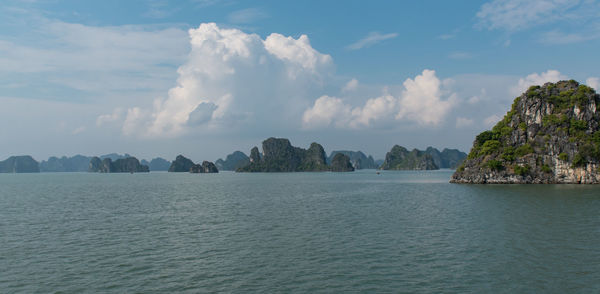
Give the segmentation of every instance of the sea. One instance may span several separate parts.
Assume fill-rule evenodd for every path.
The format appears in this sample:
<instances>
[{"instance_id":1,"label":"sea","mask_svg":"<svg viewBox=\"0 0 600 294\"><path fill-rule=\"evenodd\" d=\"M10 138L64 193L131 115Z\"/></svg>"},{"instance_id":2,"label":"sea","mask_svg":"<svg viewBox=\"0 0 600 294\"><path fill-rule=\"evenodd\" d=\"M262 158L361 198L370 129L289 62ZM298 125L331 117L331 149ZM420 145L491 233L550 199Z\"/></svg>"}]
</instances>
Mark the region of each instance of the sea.
<instances>
[{"instance_id":1,"label":"sea","mask_svg":"<svg viewBox=\"0 0 600 294\"><path fill-rule=\"evenodd\" d=\"M348 173L237 173L199 174L154 172L141 174L52 173L30 174L0 174L0 293L600 293L600 185L476 185L450 184L451 170L427 171L389 171L361 170Z\"/></svg>"}]
</instances>

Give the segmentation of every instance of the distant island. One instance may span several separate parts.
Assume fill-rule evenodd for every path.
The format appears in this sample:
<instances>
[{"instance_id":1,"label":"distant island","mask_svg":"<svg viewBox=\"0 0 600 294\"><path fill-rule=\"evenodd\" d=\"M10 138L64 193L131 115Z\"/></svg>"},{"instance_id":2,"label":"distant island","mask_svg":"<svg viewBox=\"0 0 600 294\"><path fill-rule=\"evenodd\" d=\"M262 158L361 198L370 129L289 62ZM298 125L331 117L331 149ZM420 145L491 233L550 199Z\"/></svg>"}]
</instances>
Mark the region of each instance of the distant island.
<instances>
[{"instance_id":1,"label":"distant island","mask_svg":"<svg viewBox=\"0 0 600 294\"><path fill-rule=\"evenodd\" d=\"M234 171L249 164L251 159L244 153L240 151L236 151L231 154L227 155L225 160L221 159L216 160L215 163L216 166L219 170Z\"/></svg>"},{"instance_id":2,"label":"distant island","mask_svg":"<svg viewBox=\"0 0 600 294\"><path fill-rule=\"evenodd\" d=\"M111 158L100 159L99 157L92 157L89 163L89 172L112 173L130 173L149 172L149 167L146 165L142 165L136 157L130 157L118 159L113 162Z\"/></svg>"},{"instance_id":3,"label":"distant island","mask_svg":"<svg viewBox=\"0 0 600 294\"><path fill-rule=\"evenodd\" d=\"M312 143L308 149L301 148L292 146L289 140L284 138L272 138L265 139L262 144L263 153L260 154L257 147L252 148L250 154L249 163L245 166L238 168L236 172L304 172L327 171L345 172L354 171L349 157L340 153L332 160L332 164L328 166L326 154L322 146L317 143Z\"/></svg>"},{"instance_id":4,"label":"distant island","mask_svg":"<svg viewBox=\"0 0 600 294\"><path fill-rule=\"evenodd\" d=\"M402 146L396 145L387 153L384 161L380 168L384 170L436 170L442 168L454 168L464 160L467 156L467 154L456 149L444 149L441 153L437 148L429 147L424 151L414 149L410 151Z\"/></svg>"},{"instance_id":5,"label":"distant island","mask_svg":"<svg viewBox=\"0 0 600 294\"><path fill-rule=\"evenodd\" d=\"M335 156L339 153L343 154L349 157L351 163L354 169L377 169L378 166L375 161L371 155L367 156L361 151L354 151L341 150L337 151L332 151L327 159L327 163L330 164Z\"/></svg>"},{"instance_id":6,"label":"distant island","mask_svg":"<svg viewBox=\"0 0 600 294\"><path fill-rule=\"evenodd\" d=\"M219 173L218 169L213 162L205 161L201 164L196 164L191 160L187 158L182 155L178 155L169 168L167 172L179 172L202 173Z\"/></svg>"},{"instance_id":7,"label":"distant island","mask_svg":"<svg viewBox=\"0 0 600 294\"><path fill-rule=\"evenodd\" d=\"M12 156L5 160L0 162L0 173L39 173L40 171L38 162L34 160L31 156L27 155L22 156Z\"/></svg>"},{"instance_id":8,"label":"distant island","mask_svg":"<svg viewBox=\"0 0 600 294\"><path fill-rule=\"evenodd\" d=\"M0 163L0 173L51 172L82 172L105 173L133 173L157 171L204 173L216 173L222 170L242 172L302 172L329 171L344 172L362 169L411 170L425 170L443 168L455 168L467 155L455 149L443 149L442 153L437 148L430 147L423 151L415 149L411 151L396 145L386 156L385 160L376 161L373 157L360 151L338 150L332 151L328 157L323 147L317 143L313 143L306 149L292 146L288 139L280 138L269 138L262 142L263 153L256 147L252 148L249 156L240 151L235 151L222 159L218 159L215 163L208 161L197 164L180 154L173 162L159 157L153 158L150 162L144 159L140 160L129 154L112 153L99 156L91 156L77 155L70 157L65 156L59 157L53 156L39 163L30 156L14 156Z\"/></svg>"},{"instance_id":9,"label":"distant island","mask_svg":"<svg viewBox=\"0 0 600 294\"><path fill-rule=\"evenodd\" d=\"M600 184L600 96L591 88L571 80L531 87L524 93L515 99L511 109L502 120L495 125L491 131L486 131L477 135L467 159L457 170L452 177L452 183L561 183Z\"/></svg>"}]
</instances>

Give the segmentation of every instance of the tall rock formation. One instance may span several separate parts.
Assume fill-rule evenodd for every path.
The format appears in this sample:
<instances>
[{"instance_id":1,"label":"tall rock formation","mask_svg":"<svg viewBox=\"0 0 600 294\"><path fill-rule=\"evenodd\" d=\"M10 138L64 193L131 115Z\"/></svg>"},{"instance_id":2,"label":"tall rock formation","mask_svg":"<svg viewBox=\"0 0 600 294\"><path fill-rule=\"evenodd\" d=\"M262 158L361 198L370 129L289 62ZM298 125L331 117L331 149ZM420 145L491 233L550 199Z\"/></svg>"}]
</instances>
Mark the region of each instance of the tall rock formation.
<instances>
[{"instance_id":1,"label":"tall rock formation","mask_svg":"<svg viewBox=\"0 0 600 294\"><path fill-rule=\"evenodd\" d=\"M476 137L467 159L457 170L453 176L451 182L460 183L600 183L600 96L591 88L572 80L553 83L547 83L542 86L533 86L515 100L510 110L503 119L494 126L492 130L483 132Z\"/></svg>"}]
</instances>

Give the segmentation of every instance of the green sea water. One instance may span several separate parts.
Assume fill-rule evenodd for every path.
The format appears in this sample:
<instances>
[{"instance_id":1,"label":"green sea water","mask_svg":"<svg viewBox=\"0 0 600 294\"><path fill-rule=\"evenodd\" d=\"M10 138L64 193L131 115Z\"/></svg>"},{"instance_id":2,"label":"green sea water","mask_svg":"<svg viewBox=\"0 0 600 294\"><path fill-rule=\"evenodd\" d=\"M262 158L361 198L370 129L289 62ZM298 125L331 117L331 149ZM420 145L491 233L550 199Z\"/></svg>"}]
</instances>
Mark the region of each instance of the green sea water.
<instances>
[{"instance_id":1,"label":"green sea water","mask_svg":"<svg viewBox=\"0 0 600 294\"><path fill-rule=\"evenodd\" d=\"M125 174L53 173L43 174L0 174L0 293L406 293L600 293L600 186L552 185L461 185L448 183L452 171L429 171L383 172L378 176L373 169L351 173L205 174L171 173Z\"/></svg>"}]
</instances>

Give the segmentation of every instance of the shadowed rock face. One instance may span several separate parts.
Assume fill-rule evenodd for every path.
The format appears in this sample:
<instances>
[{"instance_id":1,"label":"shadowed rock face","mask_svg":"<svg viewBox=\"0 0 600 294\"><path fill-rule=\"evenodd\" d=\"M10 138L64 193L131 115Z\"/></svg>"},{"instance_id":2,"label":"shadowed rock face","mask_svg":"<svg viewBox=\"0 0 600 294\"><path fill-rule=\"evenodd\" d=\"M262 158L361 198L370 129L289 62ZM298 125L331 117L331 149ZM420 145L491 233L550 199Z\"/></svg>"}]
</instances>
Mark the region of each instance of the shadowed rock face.
<instances>
[{"instance_id":1,"label":"shadowed rock face","mask_svg":"<svg viewBox=\"0 0 600 294\"><path fill-rule=\"evenodd\" d=\"M243 167L237 169L238 172L297 172L320 171L329 171L330 167L327 165L326 154L322 146L317 143L312 143L308 149L304 149L292 146L288 139L280 138L270 138L262 142L263 154L261 157L257 147L252 148L250 155L250 163Z\"/></svg>"},{"instance_id":2,"label":"shadowed rock face","mask_svg":"<svg viewBox=\"0 0 600 294\"><path fill-rule=\"evenodd\" d=\"M439 168L434 162L432 156L428 154L424 151L420 151L416 149L409 151L405 148L398 145L395 145L387 154L384 162L381 167L381 169L386 170L434 170Z\"/></svg>"},{"instance_id":3,"label":"shadowed rock face","mask_svg":"<svg viewBox=\"0 0 600 294\"><path fill-rule=\"evenodd\" d=\"M118 159L113 162L111 158L106 158L102 160L98 157L94 157L90 160L88 172L113 173L128 173L149 172L149 166L140 164L137 158L133 157L129 157L121 159Z\"/></svg>"},{"instance_id":4,"label":"shadowed rock face","mask_svg":"<svg viewBox=\"0 0 600 294\"><path fill-rule=\"evenodd\" d=\"M531 87L514 101L510 111L492 130L483 132L476 137L467 159L457 170L453 176L451 182L458 183L600 183L600 131L600 96L592 89L571 80Z\"/></svg>"},{"instance_id":5,"label":"shadowed rock face","mask_svg":"<svg viewBox=\"0 0 600 294\"><path fill-rule=\"evenodd\" d=\"M217 168L214 163L207 161L202 161L204 162L200 165L201 164L195 164L190 168L190 172L193 173L217 173L219 172Z\"/></svg>"},{"instance_id":6,"label":"shadowed rock face","mask_svg":"<svg viewBox=\"0 0 600 294\"><path fill-rule=\"evenodd\" d=\"M34 160L31 156L27 155L23 156L12 156L5 160L0 162L0 173L39 173L40 171L38 162Z\"/></svg>"},{"instance_id":7,"label":"shadowed rock face","mask_svg":"<svg viewBox=\"0 0 600 294\"><path fill-rule=\"evenodd\" d=\"M340 153L337 153L333 158L331 162L331 171L336 172L347 172L354 171L354 168L351 162L349 157L344 154Z\"/></svg>"},{"instance_id":8,"label":"shadowed rock face","mask_svg":"<svg viewBox=\"0 0 600 294\"><path fill-rule=\"evenodd\" d=\"M190 172L191 169L194 164L191 160L181 155L178 155L169 168L168 172Z\"/></svg>"},{"instance_id":9,"label":"shadowed rock face","mask_svg":"<svg viewBox=\"0 0 600 294\"><path fill-rule=\"evenodd\" d=\"M227 155L226 160L218 159L215 164L219 170L225 170L234 171L239 168L248 165L250 161L250 158L240 151L236 151L231 154Z\"/></svg>"}]
</instances>

